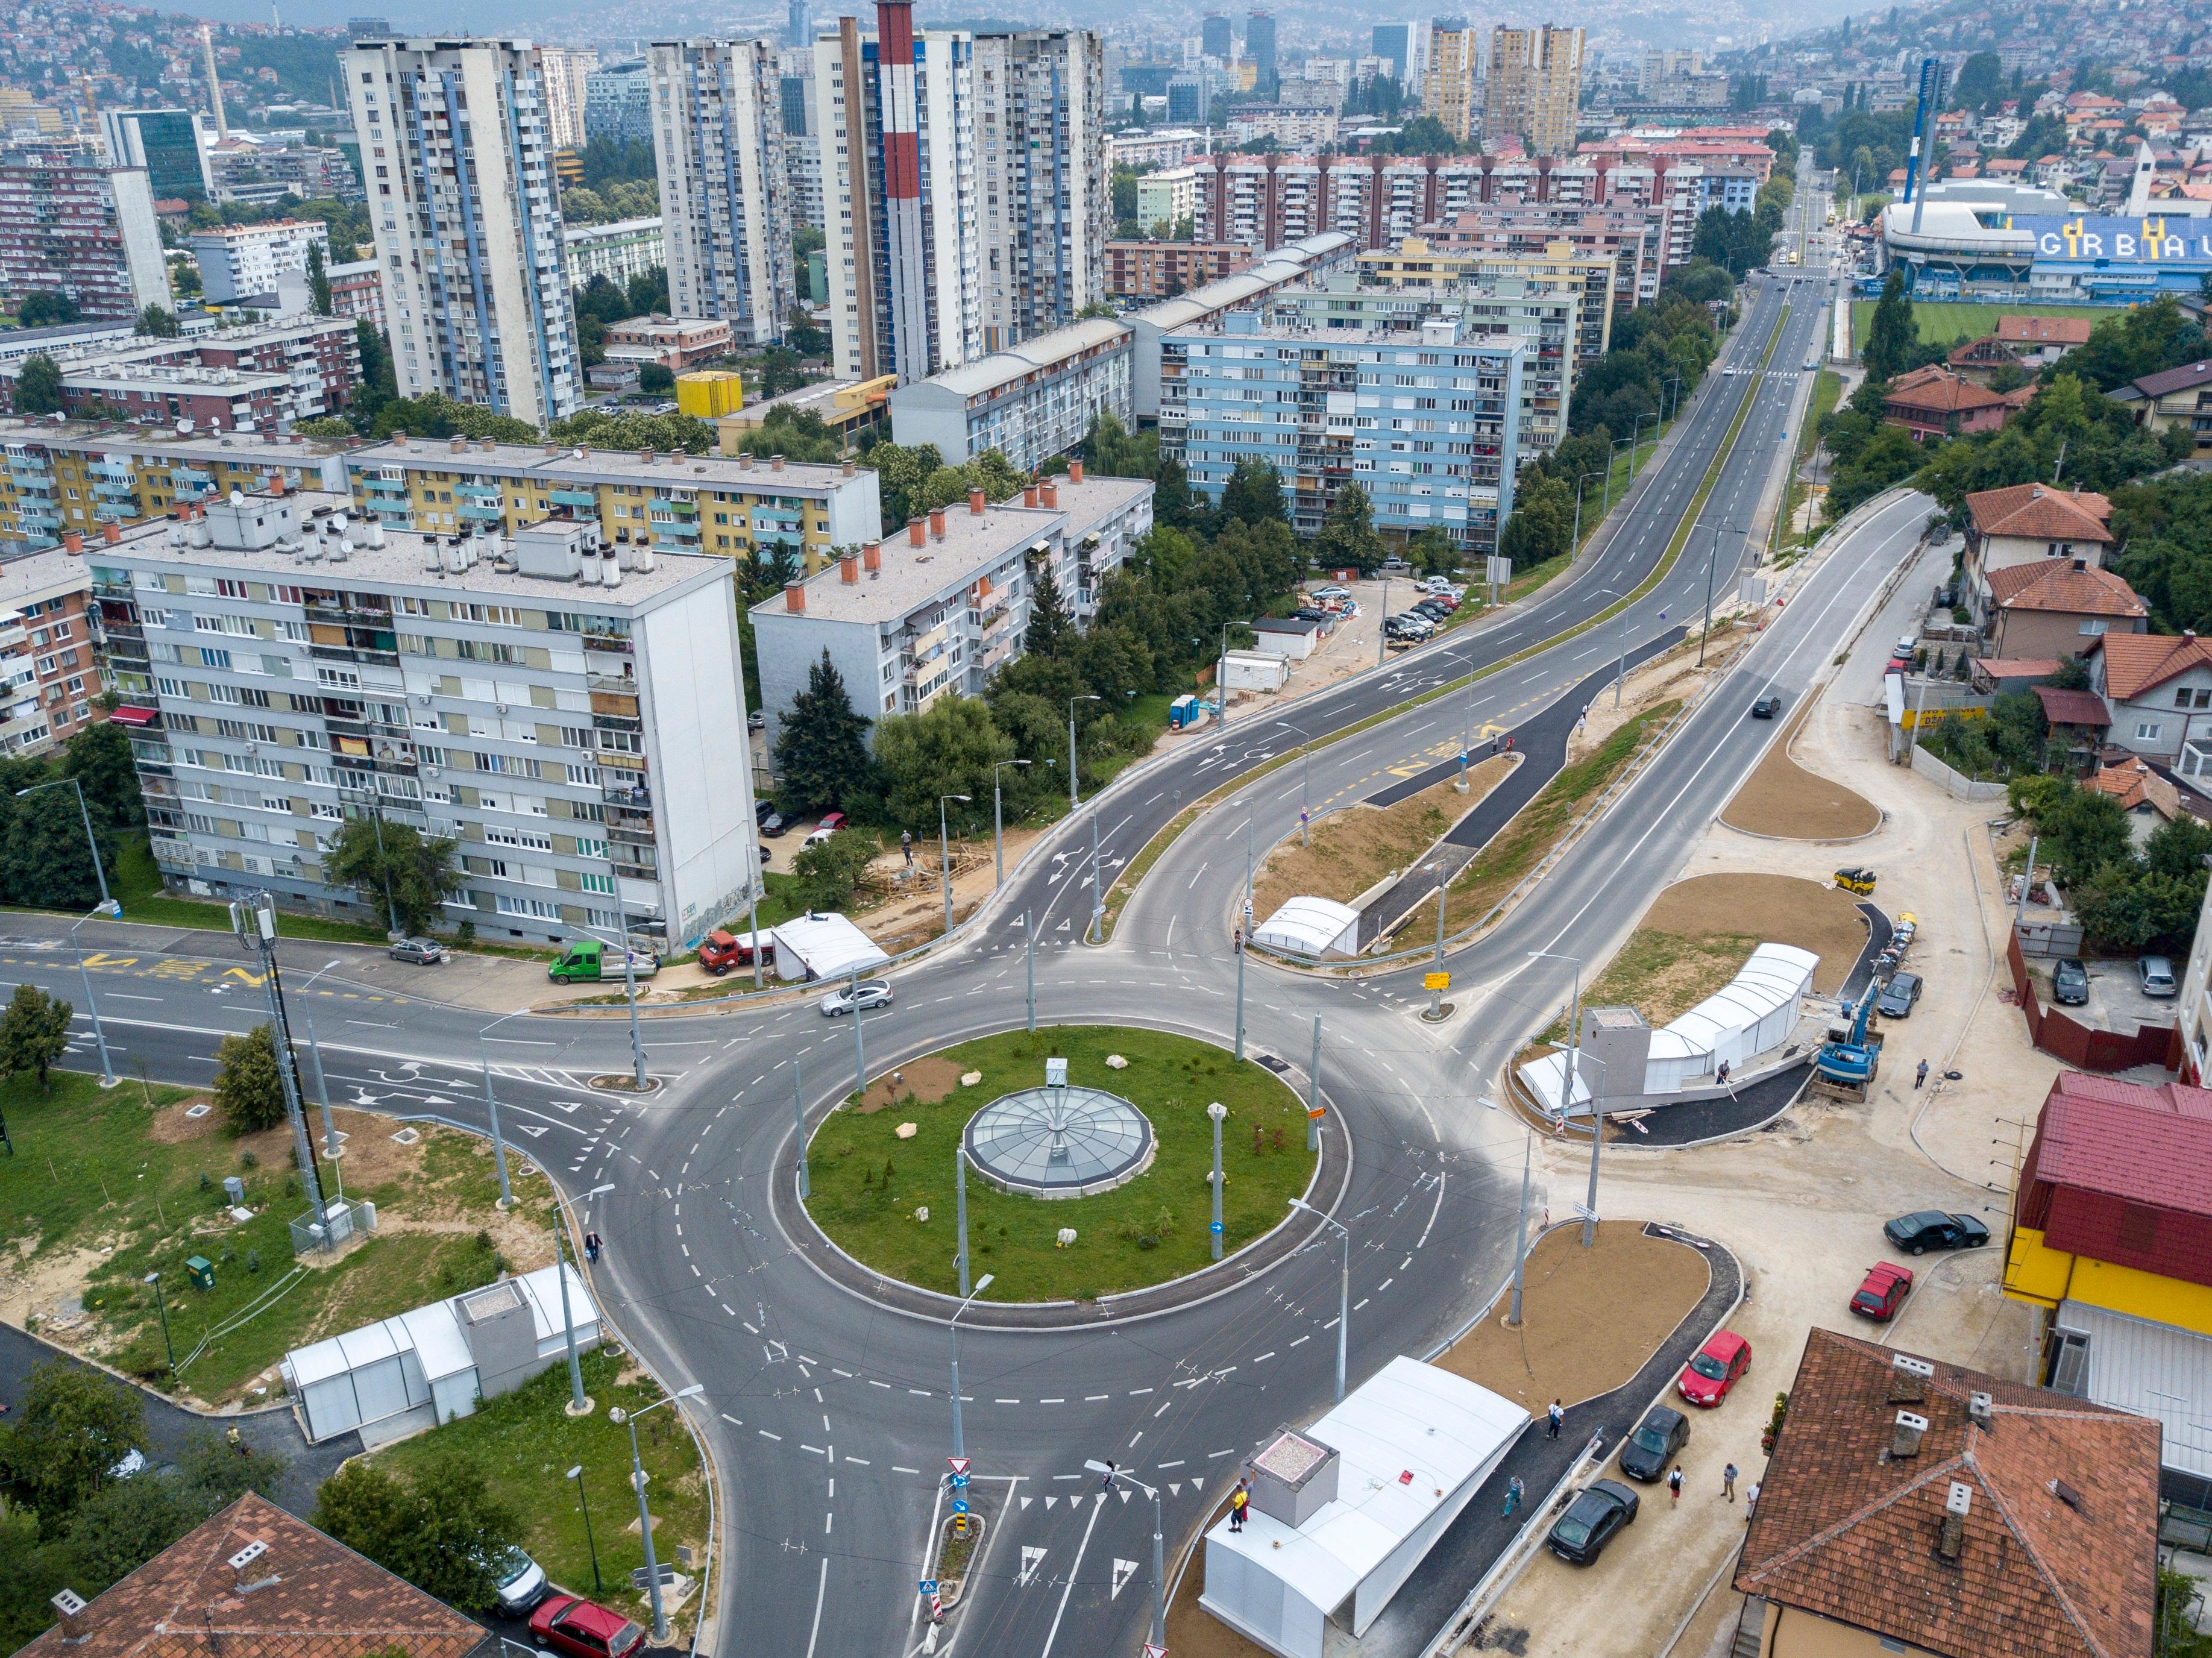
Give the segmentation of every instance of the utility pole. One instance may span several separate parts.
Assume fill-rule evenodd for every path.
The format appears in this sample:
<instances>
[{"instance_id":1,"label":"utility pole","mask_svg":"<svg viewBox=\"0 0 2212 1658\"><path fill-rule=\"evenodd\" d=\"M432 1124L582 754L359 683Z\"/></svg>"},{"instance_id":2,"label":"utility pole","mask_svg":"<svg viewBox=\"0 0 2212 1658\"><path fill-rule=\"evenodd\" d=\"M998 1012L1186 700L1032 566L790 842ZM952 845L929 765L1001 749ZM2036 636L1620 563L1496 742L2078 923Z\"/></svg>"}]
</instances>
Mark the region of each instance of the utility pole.
<instances>
[{"instance_id":1,"label":"utility pole","mask_svg":"<svg viewBox=\"0 0 2212 1658\"><path fill-rule=\"evenodd\" d=\"M263 982L288 1121L293 1132L295 1157L301 1172L302 1187L318 1224L325 1222L325 1206L313 1153L302 1113L293 1054L283 1005L276 958L276 924L272 895L259 890L229 906L234 936L257 953L263 970Z\"/></svg>"},{"instance_id":2,"label":"utility pole","mask_svg":"<svg viewBox=\"0 0 2212 1658\"><path fill-rule=\"evenodd\" d=\"M808 1163L808 1149L805 1122L803 1084L799 1058L795 1054L793 1062L794 1085L794 1103L797 1155L797 1185L799 1196L803 1200L811 1196Z\"/></svg>"},{"instance_id":3,"label":"utility pole","mask_svg":"<svg viewBox=\"0 0 2212 1658\"><path fill-rule=\"evenodd\" d=\"M1522 1325L1525 1268L1528 1246L1527 1228L1530 1194L1530 1180L1533 1150L1533 1131L1524 1124L1524 1166L1521 1191L1515 1269L1512 1281L1509 1326L1518 1328Z\"/></svg>"},{"instance_id":4,"label":"utility pole","mask_svg":"<svg viewBox=\"0 0 2212 1658\"><path fill-rule=\"evenodd\" d=\"M957 1143L955 1151L957 1252L957 1278L960 1295L964 1298L969 1295L969 1254L964 1175L965 1163L964 1145Z\"/></svg>"},{"instance_id":5,"label":"utility pole","mask_svg":"<svg viewBox=\"0 0 2212 1658\"><path fill-rule=\"evenodd\" d=\"M855 1038L856 1094L864 1093L866 1086L864 1035L862 1032L863 1013L860 999L860 983L857 965L853 970L850 981L851 1012Z\"/></svg>"},{"instance_id":6,"label":"utility pole","mask_svg":"<svg viewBox=\"0 0 2212 1658\"><path fill-rule=\"evenodd\" d=\"M1091 815L1093 847L1091 865L1091 882L1093 901L1089 925L1086 929L1086 938L1092 944L1103 943L1103 922L1104 909L1100 888L1100 853L1098 814L1095 810Z\"/></svg>"},{"instance_id":7,"label":"utility pole","mask_svg":"<svg viewBox=\"0 0 2212 1658\"><path fill-rule=\"evenodd\" d=\"M1208 1104L1206 1114L1212 1124L1212 1207L1210 1230L1210 1258L1217 1262L1222 1258L1224 1233L1223 1210L1222 1123L1227 1114L1227 1108L1218 1101Z\"/></svg>"},{"instance_id":8,"label":"utility pole","mask_svg":"<svg viewBox=\"0 0 2212 1658\"><path fill-rule=\"evenodd\" d=\"M1035 975L1035 933L1033 913L1025 911L1024 920L1027 972L1027 1030L1033 1035L1036 1028L1036 1014Z\"/></svg>"},{"instance_id":9,"label":"utility pole","mask_svg":"<svg viewBox=\"0 0 2212 1658\"><path fill-rule=\"evenodd\" d=\"M1321 1016L1316 1015L1313 1021L1313 1039L1310 1073L1309 1126L1307 1149L1311 1152L1319 1149L1322 1106L1321 1096Z\"/></svg>"}]
</instances>

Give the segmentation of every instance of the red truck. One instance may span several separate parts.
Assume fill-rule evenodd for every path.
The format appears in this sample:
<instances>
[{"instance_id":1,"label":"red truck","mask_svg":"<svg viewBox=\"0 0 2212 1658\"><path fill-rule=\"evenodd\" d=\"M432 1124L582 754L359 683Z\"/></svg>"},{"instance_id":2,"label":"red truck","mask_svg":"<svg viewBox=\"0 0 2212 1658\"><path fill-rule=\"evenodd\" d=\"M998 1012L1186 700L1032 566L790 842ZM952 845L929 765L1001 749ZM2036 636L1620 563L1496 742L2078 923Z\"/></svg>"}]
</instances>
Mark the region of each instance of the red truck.
<instances>
[{"instance_id":1,"label":"red truck","mask_svg":"<svg viewBox=\"0 0 2212 1658\"><path fill-rule=\"evenodd\" d=\"M701 966L715 976L722 976L735 968L753 966L755 953L752 935L739 936L719 928L707 936L699 945L697 954ZM772 938L763 941L759 948L763 964L772 963L775 958L775 944Z\"/></svg>"}]
</instances>

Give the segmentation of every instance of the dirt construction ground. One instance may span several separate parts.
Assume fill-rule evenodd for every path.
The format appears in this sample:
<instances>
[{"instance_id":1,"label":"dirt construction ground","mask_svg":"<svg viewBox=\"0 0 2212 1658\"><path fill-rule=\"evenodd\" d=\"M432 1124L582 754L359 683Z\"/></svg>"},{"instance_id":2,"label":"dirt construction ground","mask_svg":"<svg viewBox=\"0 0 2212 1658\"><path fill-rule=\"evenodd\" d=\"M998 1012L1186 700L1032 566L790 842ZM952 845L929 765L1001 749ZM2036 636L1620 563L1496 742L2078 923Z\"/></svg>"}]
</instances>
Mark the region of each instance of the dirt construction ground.
<instances>
[{"instance_id":1,"label":"dirt construction ground","mask_svg":"<svg viewBox=\"0 0 2212 1658\"><path fill-rule=\"evenodd\" d=\"M1753 1373L1718 1411L1698 1413L1684 1459L1688 1481L1680 1509L1647 1497L1641 1517L1593 1568L1577 1570L1541 1557L1502 1599L1492 1628L1524 1632L1512 1649L1546 1658L1724 1658L1741 1602L1723 1580L1742 1537L1743 1506L1723 1500L1719 1470L1732 1460L1742 1473L1738 1493L1763 1471L1758 1440L1776 1391L1788 1388L1810 1327L1867 1331L1846 1309L1863 1270L1888 1253L1880 1226L1893 1215L1929 1206L1972 1213L2003 1236L2014 1152L2061 1066L2028 1044L2019 1011L2000 999L2004 911L1985 825L2002 804L1960 802L1887 759L1876 713L1823 697L1806 714L1795 749L1803 768L1844 783L1886 817L1849 857L1877 871L1881 908L1916 912L1921 928L1905 966L1924 975L1928 990L1910 1019L1888 1023L1887 1057L1870 1099L1858 1106L1803 1100L1767 1130L1697 1150L1609 1151L1598 1201L1607 1217L1680 1223L1729 1247L1744 1267L1747 1298L1729 1324L1753 1346ZM1927 1258L1913 1295L1882 1337L1903 1349L2026 1382L2036 1373L2028 1309L2001 1296L1999 1249ZM1838 861L1834 847L1749 838L1717 823L1687 861L1683 878L1754 875L1823 881ZM1574 1147L1545 1147L1551 1201L1581 1191L1585 1166ZM1660 902L1688 903L1696 889L1676 884ZM1916 1091L1913 1068L1926 1058L1932 1085ZM1884 648L1887 639L1861 637L1855 650Z\"/></svg>"},{"instance_id":2,"label":"dirt construction ground","mask_svg":"<svg viewBox=\"0 0 2212 1658\"><path fill-rule=\"evenodd\" d=\"M1256 874L1254 887L1254 915L1264 920L1292 896L1316 896L1349 903L1372 887L1413 864L1515 768L1519 756L1499 755L1469 768L1468 793L1458 793L1455 779L1441 782L1391 806L1379 809L1358 806L1323 817L1310 828L1310 844L1302 846L1294 834L1270 853Z\"/></svg>"},{"instance_id":3,"label":"dirt construction ground","mask_svg":"<svg viewBox=\"0 0 2212 1658\"><path fill-rule=\"evenodd\" d=\"M1880 823L1880 811L1859 793L1829 777L1804 769L1790 754L1812 704L1807 703L1724 811L1721 821L1748 833L1784 839L1832 841L1852 840L1872 832Z\"/></svg>"}]
</instances>

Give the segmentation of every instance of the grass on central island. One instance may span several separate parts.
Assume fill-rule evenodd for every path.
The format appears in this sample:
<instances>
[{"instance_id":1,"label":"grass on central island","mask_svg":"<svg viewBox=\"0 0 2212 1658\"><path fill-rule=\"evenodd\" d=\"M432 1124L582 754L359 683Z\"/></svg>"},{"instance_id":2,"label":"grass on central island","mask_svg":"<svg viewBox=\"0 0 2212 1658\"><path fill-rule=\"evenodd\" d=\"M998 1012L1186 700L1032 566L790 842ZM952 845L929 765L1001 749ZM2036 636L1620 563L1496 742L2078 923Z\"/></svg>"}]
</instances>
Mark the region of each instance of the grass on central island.
<instances>
[{"instance_id":1,"label":"grass on central island","mask_svg":"<svg viewBox=\"0 0 2212 1658\"><path fill-rule=\"evenodd\" d=\"M1197 1271L1209 1264L1211 1127L1206 1107L1217 1099L1230 1109L1223 1127L1224 1255L1245 1246L1285 1218L1287 1199L1304 1193L1313 1168L1303 1102L1267 1069L1205 1042L1153 1031L1115 1027L1063 1026L1006 1033L960 1044L905 1070L946 1077L950 1095L932 1102L933 1086L865 1115L848 1104L822 1123L810 1143L810 1214L848 1254L891 1278L944 1293L957 1291L954 1155L968 1120L999 1096L1042 1084L1047 1056L1066 1057L1071 1084L1098 1087L1130 1099L1152 1121L1158 1150L1150 1169L1120 1187L1090 1198L1049 1200L998 1192L972 1173L967 1181L972 1278L994 1274L988 1302L1083 1300L1135 1290ZM1076 1229L1078 1242L1063 1249L1054 1241L1061 1227ZM957 1074L980 1071L977 1085L960 1087ZM1104 1062L1117 1053L1130 1062L1118 1072ZM912 1139L896 1138L904 1122L917 1126Z\"/></svg>"}]
</instances>

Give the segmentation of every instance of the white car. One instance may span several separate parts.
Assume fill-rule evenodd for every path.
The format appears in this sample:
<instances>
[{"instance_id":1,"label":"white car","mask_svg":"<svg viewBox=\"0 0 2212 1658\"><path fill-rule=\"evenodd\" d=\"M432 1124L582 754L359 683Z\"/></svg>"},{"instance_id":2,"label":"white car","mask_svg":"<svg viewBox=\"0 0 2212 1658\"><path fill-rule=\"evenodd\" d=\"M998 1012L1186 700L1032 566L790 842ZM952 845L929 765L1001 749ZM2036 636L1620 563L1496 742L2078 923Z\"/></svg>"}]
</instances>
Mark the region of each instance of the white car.
<instances>
[{"instance_id":1,"label":"white car","mask_svg":"<svg viewBox=\"0 0 2212 1658\"><path fill-rule=\"evenodd\" d=\"M836 1017L853 1013L855 1010L866 1011L890 1005L894 999L891 987L886 981L861 981L855 986L850 985L823 996L818 1005L823 1017Z\"/></svg>"},{"instance_id":2,"label":"white car","mask_svg":"<svg viewBox=\"0 0 2212 1658\"><path fill-rule=\"evenodd\" d=\"M491 1565L497 1583L497 1600L501 1612L517 1617L527 1614L545 1597L550 1587L544 1570L520 1548L510 1548Z\"/></svg>"},{"instance_id":3,"label":"white car","mask_svg":"<svg viewBox=\"0 0 2212 1658\"><path fill-rule=\"evenodd\" d=\"M1316 602L1325 603L1345 600L1351 597L1349 590L1342 586L1330 585L1313 591L1310 596Z\"/></svg>"}]
</instances>

